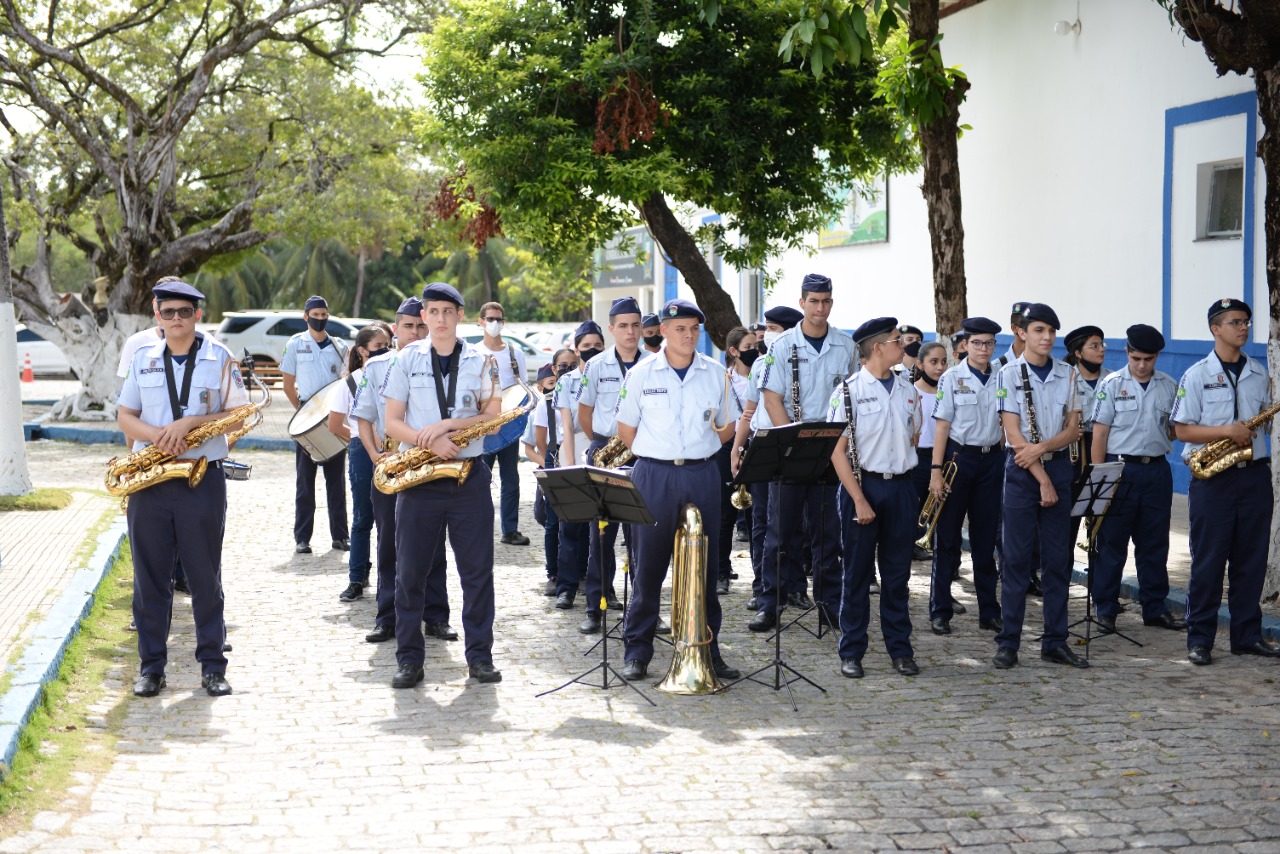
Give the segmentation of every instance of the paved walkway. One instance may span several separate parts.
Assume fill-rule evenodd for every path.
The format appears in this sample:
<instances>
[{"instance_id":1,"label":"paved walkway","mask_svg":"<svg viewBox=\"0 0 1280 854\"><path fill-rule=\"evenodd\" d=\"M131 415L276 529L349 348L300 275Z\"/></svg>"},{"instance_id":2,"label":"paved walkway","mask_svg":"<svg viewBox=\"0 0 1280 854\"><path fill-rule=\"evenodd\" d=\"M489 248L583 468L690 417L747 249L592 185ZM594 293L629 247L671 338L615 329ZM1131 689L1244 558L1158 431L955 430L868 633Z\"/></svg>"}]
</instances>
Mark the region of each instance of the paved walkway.
<instances>
[{"instance_id":1,"label":"paved walkway","mask_svg":"<svg viewBox=\"0 0 1280 854\"><path fill-rule=\"evenodd\" d=\"M375 608L369 598L347 606L336 599L346 580L342 553L293 554L290 522L293 465L287 453L250 452L254 480L230 485L224 569L234 696L213 700L199 691L189 611L175 610L168 690L146 702L126 695L137 660L128 657L113 688L126 706L115 763L100 779L80 775L63 811L38 815L35 828L0 842L0 851L198 851L437 850L562 852L924 849L975 852L1101 851L1133 847L1195 851L1275 852L1280 844L1277 665L1225 654L1209 669L1187 665L1181 636L1138 626L1141 650L1112 637L1094 644L1094 669L1078 672L1041 662L1029 642L1020 668L1004 673L991 669L992 637L977 630L974 609L954 622L958 633L944 639L928 633L924 610L927 580L917 566L912 604L921 677L894 676L874 630L864 681L842 680L831 634L819 640L794 629L784 636L788 661L828 690L797 685L798 714L781 693L746 683L715 697L670 697L643 686L658 706L650 707L628 690L575 686L539 700L534 696L595 663L575 629L580 613L556 611L537 591L543 576L538 547L497 546L496 662L505 679L494 687L467 681L461 643L428 643L425 682L413 691L390 690L395 650L362 642ZM753 668L768 661L773 646L747 631L746 586L738 582L725 601L724 655L735 665ZM91 482L111 448L66 448L54 470L76 471ZM670 656L661 649L654 663L656 681ZM455 614L461 601L450 571Z\"/></svg>"}]
</instances>

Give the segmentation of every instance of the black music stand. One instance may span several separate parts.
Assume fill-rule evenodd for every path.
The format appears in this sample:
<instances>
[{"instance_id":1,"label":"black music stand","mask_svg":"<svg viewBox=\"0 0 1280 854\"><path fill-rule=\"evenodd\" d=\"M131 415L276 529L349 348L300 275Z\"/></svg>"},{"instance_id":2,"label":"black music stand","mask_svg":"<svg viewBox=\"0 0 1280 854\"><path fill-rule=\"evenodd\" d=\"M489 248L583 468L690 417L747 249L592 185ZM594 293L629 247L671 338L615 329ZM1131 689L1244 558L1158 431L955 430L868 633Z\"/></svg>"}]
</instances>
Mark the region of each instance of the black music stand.
<instances>
[{"instance_id":1,"label":"black music stand","mask_svg":"<svg viewBox=\"0 0 1280 854\"><path fill-rule=\"evenodd\" d=\"M1122 481L1124 462L1115 462L1087 466L1079 487L1073 490L1071 516L1082 516L1086 522L1082 525L1087 540L1089 523L1105 516L1123 504L1130 485ZM1139 647L1143 647L1142 643L1117 630L1100 632L1094 637L1092 627L1099 624L1094 614L1092 592L1094 576L1094 560L1097 553L1096 540L1092 548L1087 550L1085 612L1085 616L1068 626L1069 633L1077 637L1085 648L1085 657L1087 661L1092 640L1111 635L1115 635ZM1085 626L1084 635L1072 630L1081 625Z\"/></svg>"},{"instance_id":2,"label":"black music stand","mask_svg":"<svg viewBox=\"0 0 1280 854\"><path fill-rule=\"evenodd\" d=\"M544 500L548 501L560 520L567 522L616 522L643 525L654 525L655 521L627 472L584 466L535 471L535 475L544 491ZM626 681L608 661L608 633L604 632L600 642L603 648L601 662L561 685L536 695L540 697L556 692L575 683L589 684L585 678L598 671L602 674L598 688L607 689L620 683L627 686L652 705L657 705L636 686ZM600 605L602 628L607 615L607 602L602 594ZM610 683L610 674L617 678Z\"/></svg>"},{"instance_id":3,"label":"black music stand","mask_svg":"<svg viewBox=\"0 0 1280 854\"><path fill-rule=\"evenodd\" d=\"M838 614L832 615L820 597L824 584L821 572L814 566L812 574L814 581L814 597L810 606L799 613L785 624L779 623L774 632L784 631L794 626L798 626L817 639L834 633L838 625ZM813 483L822 486L841 487L838 475L833 464L828 460L827 470ZM817 543L821 544L825 542L825 512L819 515ZM801 622L815 611L818 615L818 626L816 631ZM813 558L820 564L823 557L819 551ZM837 554L842 551L837 547Z\"/></svg>"},{"instance_id":4,"label":"black music stand","mask_svg":"<svg viewBox=\"0 0 1280 854\"><path fill-rule=\"evenodd\" d=\"M811 422L793 424L757 432L749 445L734 483L743 484L766 482L776 484L810 484L823 482L835 448L847 425L841 423ZM767 664L730 684L748 680L770 687L776 691L786 688L794 711L799 711L791 686L793 682L802 680L826 694L825 689L788 664L783 657L781 645L782 629L774 631L774 658ZM780 617L785 595L781 589L781 564L783 552L779 535L779 547L775 562L775 624L780 626ZM759 674L772 669L774 677L771 683L756 678ZM784 676L784 669L790 676Z\"/></svg>"}]
</instances>

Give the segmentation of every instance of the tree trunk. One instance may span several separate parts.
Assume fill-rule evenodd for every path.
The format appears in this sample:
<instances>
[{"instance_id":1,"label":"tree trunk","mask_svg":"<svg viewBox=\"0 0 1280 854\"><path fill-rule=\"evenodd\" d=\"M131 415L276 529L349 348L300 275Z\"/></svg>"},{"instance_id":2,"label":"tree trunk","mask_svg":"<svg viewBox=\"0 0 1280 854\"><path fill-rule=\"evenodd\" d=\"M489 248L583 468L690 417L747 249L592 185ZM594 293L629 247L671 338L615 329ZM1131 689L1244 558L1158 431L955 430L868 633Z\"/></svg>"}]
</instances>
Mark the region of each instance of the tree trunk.
<instances>
[{"instance_id":1,"label":"tree trunk","mask_svg":"<svg viewBox=\"0 0 1280 854\"><path fill-rule=\"evenodd\" d=\"M1255 70L1255 84L1264 132L1258 144L1258 156L1262 159L1265 178L1264 221L1266 272L1269 300L1268 370L1272 400L1280 400L1280 63L1269 68ZM1274 600L1280 592L1280 515L1273 512L1267 572L1262 595L1264 600ZM1273 449L1280 446L1280 418L1271 423L1271 440ZM1280 465L1272 465L1273 494L1280 495Z\"/></svg>"},{"instance_id":2,"label":"tree trunk","mask_svg":"<svg viewBox=\"0 0 1280 854\"><path fill-rule=\"evenodd\" d=\"M729 294L721 287L696 241L674 216L662 194L654 192L641 206L640 211L651 235L682 275L694 294L696 302L707 318L705 328L716 347L725 349L727 332L742 324Z\"/></svg>"},{"instance_id":3,"label":"tree trunk","mask_svg":"<svg viewBox=\"0 0 1280 854\"><path fill-rule=\"evenodd\" d=\"M17 344L13 298L8 252L7 227L3 204L3 193L0 189L0 400L8 400L9 404L4 404L0 418L0 495L15 496L29 494L33 488L26 459L16 359Z\"/></svg>"},{"instance_id":4,"label":"tree trunk","mask_svg":"<svg viewBox=\"0 0 1280 854\"><path fill-rule=\"evenodd\" d=\"M353 302L352 317L360 317L363 296L365 269L367 258L367 248L361 244L359 252L357 264L357 275L356 288Z\"/></svg>"},{"instance_id":5,"label":"tree trunk","mask_svg":"<svg viewBox=\"0 0 1280 854\"><path fill-rule=\"evenodd\" d=\"M922 192L926 201L932 260L935 310L935 329L940 339L958 330L963 319L968 316L964 253L964 232L961 213L961 195L957 137L959 121L959 105L970 86L967 80L958 79L946 95L947 111L919 129L923 166ZM931 45L938 34L938 0L910 0L909 38L911 42L924 41L925 46Z\"/></svg>"},{"instance_id":6,"label":"tree trunk","mask_svg":"<svg viewBox=\"0 0 1280 854\"><path fill-rule=\"evenodd\" d=\"M116 417L115 398L121 385L116 371L125 339L155 324L154 317L145 315L111 314L101 329L92 318L80 315L58 319L51 324L47 319L24 318L24 322L40 336L56 344L65 356L81 383L80 391L63 398L51 410L50 419L56 421L114 421Z\"/></svg>"}]
</instances>

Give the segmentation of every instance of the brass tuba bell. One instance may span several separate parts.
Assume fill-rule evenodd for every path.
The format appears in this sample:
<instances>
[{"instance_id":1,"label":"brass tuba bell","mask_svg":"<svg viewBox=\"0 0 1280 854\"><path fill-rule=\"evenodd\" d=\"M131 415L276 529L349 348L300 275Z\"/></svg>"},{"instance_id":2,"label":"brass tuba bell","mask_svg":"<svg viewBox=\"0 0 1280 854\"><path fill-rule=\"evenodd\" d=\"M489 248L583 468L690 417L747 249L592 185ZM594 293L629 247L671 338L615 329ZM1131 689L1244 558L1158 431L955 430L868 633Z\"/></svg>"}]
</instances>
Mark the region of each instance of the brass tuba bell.
<instances>
[{"instance_id":1,"label":"brass tuba bell","mask_svg":"<svg viewBox=\"0 0 1280 854\"><path fill-rule=\"evenodd\" d=\"M707 624L706 591L707 539L700 512L694 504L684 504L680 513L682 520L675 533L672 585L672 635L675 651L667 674L657 686L658 690L673 694L694 695L710 694L723 690L725 686L716 675L712 663L711 646L714 636Z\"/></svg>"}]
</instances>

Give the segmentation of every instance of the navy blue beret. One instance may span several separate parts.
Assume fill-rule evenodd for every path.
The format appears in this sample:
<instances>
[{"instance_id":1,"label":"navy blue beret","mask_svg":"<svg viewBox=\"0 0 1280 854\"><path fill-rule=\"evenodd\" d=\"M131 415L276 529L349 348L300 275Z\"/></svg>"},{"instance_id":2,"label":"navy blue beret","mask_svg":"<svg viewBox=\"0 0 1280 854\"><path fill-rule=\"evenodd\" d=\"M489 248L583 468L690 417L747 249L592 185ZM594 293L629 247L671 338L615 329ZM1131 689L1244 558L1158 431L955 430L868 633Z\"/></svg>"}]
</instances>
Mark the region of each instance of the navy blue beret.
<instances>
[{"instance_id":1,"label":"navy blue beret","mask_svg":"<svg viewBox=\"0 0 1280 854\"><path fill-rule=\"evenodd\" d=\"M446 301L454 304L461 308L465 306L462 295L452 286L442 282L431 282L422 289L421 300L424 304L431 301Z\"/></svg>"},{"instance_id":2,"label":"navy blue beret","mask_svg":"<svg viewBox=\"0 0 1280 854\"><path fill-rule=\"evenodd\" d=\"M176 299L194 302L205 299L205 296L190 285L181 281L167 281L154 287L152 292L154 299L158 301L170 299Z\"/></svg>"},{"instance_id":3,"label":"navy blue beret","mask_svg":"<svg viewBox=\"0 0 1280 854\"><path fill-rule=\"evenodd\" d=\"M897 324L897 319L892 317L880 317L866 321L855 330L852 337L856 344L874 336L895 331Z\"/></svg>"},{"instance_id":4,"label":"navy blue beret","mask_svg":"<svg viewBox=\"0 0 1280 854\"><path fill-rule=\"evenodd\" d=\"M998 334L1003 327L986 317L977 316L964 319L961 324L961 329L966 335L983 334Z\"/></svg>"},{"instance_id":5,"label":"navy blue beret","mask_svg":"<svg viewBox=\"0 0 1280 854\"><path fill-rule=\"evenodd\" d=\"M401 303L396 312L397 315L403 315L419 317L423 309L422 302L416 297L409 297Z\"/></svg>"},{"instance_id":6,"label":"navy blue beret","mask_svg":"<svg viewBox=\"0 0 1280 854\"><path fill-rule=\"evenodd\" d=\"M1126 330L1127 344L1130 350L1154 354L1162 351L1166 343L1162 333L1150 325L1144 324L1135 324Z\"/></svg>"},{"instance_id":7,"label":"navy blue beret","mask_svg":"<svg viewBox=\"0 0 1280 854\"><path fill-rule=\"evenodd\" d=\"M624 297L613 300L608 316L613 317L620 314L641 314L640 308L637 300L633 297Z\"/></svg>"},{"instance_id":8,"label":"navy blue beret","mask_svg":"<svg viewBox=\"0 0 1280 854\"><path fill-rule=\"evenodd\" d=\"M756 322L749 327L751 331L758 333L765 331L767 325L763 322Z\"/></svg>"},{"instance_id":9,"label":"navy blue beret","mask_svg":"<svg viewBox=\"0 0 1280 854\"><path fill-rule=\"evenodd\" d=\"M1011 315L1022 315L1025 310L1032 303L1024 301L1013 302L1011 309Z\"/></svg>"},{"instance_id":10,"label":"navy blue beret","mask_svg":"<svg viewBox=\"0 0 1280 854\"><path fill-rule=\"evenodd\" d=\"M831 279L823 275L814 273L805 274L801 288L801 292L809 292L828 293L832 291L832 284Z\"/></svg>"},{"instance_id":11,"label":"navy blue beret","mask_svg":"<svg viewBox=\"0 0 1280 854\"><path fill-rule=\"evenodd\" d=\"M581 339L588 335L593 334L599 335L603 340L603 331L599 324L592 320L585 320L575 330L573 336L574 345L577 346Z\"/></svg>"},{"instance_id":12,"label":"navy blue beret","mask_svg":"<svg viewBox=\"0 0 1280 854\"><path fill-rule=\"evenodd\" d=\"M1216 315L1228 311L1244 311L1251 320L1252 316L1252 311L1249 305L1243 301L1237 299L1229 298L1216 301L1209 307L1208 314L1208 318L1211 322Z\"/></svg>"},{"instance_id":13,"label":"navy blue beret","mask_svg":"<svg viewBox=\"0 0 1280 854\"><path fill-rule=\"evenodd\" d=\"M705 323L705 316L695 303L688 300L678 298L669 301L664 305L660 316L664 321L678 319L695 319L700 323Z\"/></svg>"},{"instance_id":14,"label":"navy blue beret","mask_svg":"<svg viewBox=\"0 0 1280 854\"><path fill-rule=\"evenodd\" d=\"M974 333L964 329L962 329L951 335L950 340L953 351L961 341L966 340L973 334L982 334L980 333Z\"/></svg>"},{"instance_id":15,"label":"navy blue beret","mask_svg":"<svg viewBox=\"0 0 1280 854\"><path fill-rule=\"evenodd\" d=\"M660 320L656 313L648 313L643 316L642 321L642 328L646 329L658 327L660 326Z\"/></svg>"},{"instance_id":16,"label":"navy blue beret","mask_svg":"<svg viewBox=\"0 0 1280 854\"><path fill-rule=\"evenodd\" d=\"M908 334L913 334L918 336L923 340L924 333L920 328L907 324L902 324L897 327L899 332L905 335Z\"/></svg>"},{"instance_id":17,"label":"navy blue beret","mask_svg":"<svg viewBox=\"0 0 1280 854\"><path fill-rule=\"evenodd\" d=\"M776 306L766 311L764 315L766 321L782 326L785 329L789 329L800 323L803 319L803 313L795 308L787 306Z\"/></svg>"},{"instance_id":18,"label":"navy blue beret","mask_svg":"<svg viewBox=\"0 0 1280 854\"><path fill-rule=\"evenodd\" d=\"M536 380L539 381L556 376L554 368L552 364L547 364L538 369Z\"/></svg>"},{"instance_id":19,"label":"navy blue beret","mask_svg":"<svg viewBox=\"0 0 1280 854\"><path fill-rule=\"evenodd\" d=\"M318 295L312 295L306 301L304 307L304 311L309 311L315 309L328 309L327 301L322 297Z\"/></svg>"},{"instance_id":20,"label":"navy blue beret","mask_svg":"<svg viewBox=\"0 0 1280 854\"><path fill-rule=\"evenodd\" d=\"M1030 303L1025 305L1022 314L1024 326L1032 322L1042 322L1048 324L1056 330L1061 328L1061 324L1054 310L1048 305L1040 303Z\"/></svg>"},{"instance_id":21,"label":"navy blue beret","mask_svg":"<svg viewBox=\"0 0 1280 854\"><path fill-rule=\"evenodd\" d=\"M1102 329L1093 325L1086 325L1071 331L1064 336L1064 344L1068 354L1081 346L1091 337L1096 335L1101 338L1106 338Z\"/></svg>"}]
</instances>

